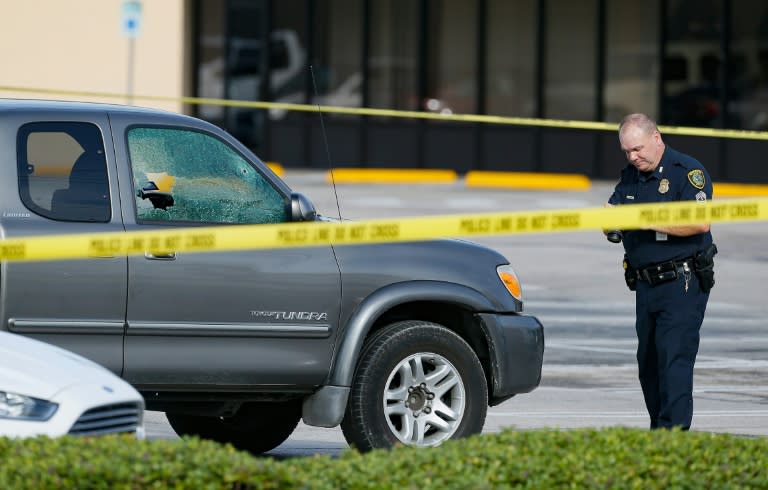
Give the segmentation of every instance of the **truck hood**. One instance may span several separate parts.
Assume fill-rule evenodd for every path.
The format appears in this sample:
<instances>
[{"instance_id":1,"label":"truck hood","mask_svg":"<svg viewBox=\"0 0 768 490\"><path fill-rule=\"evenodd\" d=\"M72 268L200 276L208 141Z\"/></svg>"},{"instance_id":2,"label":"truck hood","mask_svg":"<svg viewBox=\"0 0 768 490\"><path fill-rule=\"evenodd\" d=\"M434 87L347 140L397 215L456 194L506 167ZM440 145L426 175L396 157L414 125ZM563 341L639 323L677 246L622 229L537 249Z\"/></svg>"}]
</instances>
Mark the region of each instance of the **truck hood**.
<instances>
[{"instance_id":1,"label":"truck hood","mask_svg":"<svg viewBox=\"0 0 768 490\"><path fill-rule=\"evenodd\" d=\"M103 383L108 386L115 384L115 375L101 366L81 356L49 344L0 330L0 391L12 392L42 399L51 399L60 391L70 386L85 383Z\"/></svg>"}]
</instances>

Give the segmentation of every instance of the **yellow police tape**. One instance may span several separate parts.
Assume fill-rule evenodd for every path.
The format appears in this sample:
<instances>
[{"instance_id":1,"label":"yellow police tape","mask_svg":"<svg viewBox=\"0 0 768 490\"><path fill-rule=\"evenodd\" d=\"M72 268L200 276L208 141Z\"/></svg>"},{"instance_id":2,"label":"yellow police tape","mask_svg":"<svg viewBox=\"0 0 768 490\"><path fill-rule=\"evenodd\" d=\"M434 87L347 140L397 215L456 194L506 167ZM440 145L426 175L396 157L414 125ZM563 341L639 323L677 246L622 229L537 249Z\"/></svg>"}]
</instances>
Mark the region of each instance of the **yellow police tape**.
<instances>
[{"instance_id":1,"label":"yellow police tape","mask_svg":"<svg viewBox=\"0 0 768 490\"><path fill-rule=\"evenodd\" d=\"M119 99L123 100L134 99L163 102L170 102L195 105L209 105L258 109L272 109L294 111L331 113L364 116L393 117L493 124L589 130L614 131L618 129L618 123L610 123L587 121L548 119L467 114L447 114L428 112L367 108L346 107L304 104L237 100L213 98L164 96L87 91L51 89L0 85L0 92L34 93L68 97ZM666 126L658 126L664 134L758 140L768 140L768 132L760 131Z\"/></svg>"},{"instance_id":2,"label":"yellow police tape","mask_svg":"<svg viewBox=\"0 0 768 490\"><path fill-rule=\"evenodd\" d=\"M268 225L237 225L138 232L23 237L0 240L0 259L14 261L93 258L154 253L202 252L310 246L415 241L446 237L458 237L526 233L570 232L586 230L647 228L655 226L726 222L763 221L768 219L768 198L700 203L689 201L660 204L645 204L591 208L436 216L335 223L321 222Z\"/></svg>"}]
</instances>

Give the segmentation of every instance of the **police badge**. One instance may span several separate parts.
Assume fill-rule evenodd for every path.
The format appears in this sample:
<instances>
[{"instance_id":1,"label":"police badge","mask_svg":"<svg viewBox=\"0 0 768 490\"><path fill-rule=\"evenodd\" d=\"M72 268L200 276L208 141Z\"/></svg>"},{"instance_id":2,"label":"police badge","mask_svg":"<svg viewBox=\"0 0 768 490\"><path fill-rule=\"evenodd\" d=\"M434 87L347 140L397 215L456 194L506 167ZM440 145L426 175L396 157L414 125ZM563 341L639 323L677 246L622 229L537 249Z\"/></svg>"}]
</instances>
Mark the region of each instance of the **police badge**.
<instances>
[{"instance_id":1,"label":"police badge","mask_svg":"<svg viewBox=\"0 0 768 490\"><path fill-rule=\"evenodd\" d=\"M691 170L687 175L689 181L695 188L699 189L703 189L705 185L705 177L703 171L699 169Z\"/></svg>"},{"instance_id":2,"label":"police badge","mask_svg":"<svg viewBox=\"0 0 768 490\"><path fill-rule=\"evenodd\" d=\"M665 178L660 181L660 184L658 190L659 193L664 194L668 192L669 190L669 180Z\"/></svg>"}]
</instances>

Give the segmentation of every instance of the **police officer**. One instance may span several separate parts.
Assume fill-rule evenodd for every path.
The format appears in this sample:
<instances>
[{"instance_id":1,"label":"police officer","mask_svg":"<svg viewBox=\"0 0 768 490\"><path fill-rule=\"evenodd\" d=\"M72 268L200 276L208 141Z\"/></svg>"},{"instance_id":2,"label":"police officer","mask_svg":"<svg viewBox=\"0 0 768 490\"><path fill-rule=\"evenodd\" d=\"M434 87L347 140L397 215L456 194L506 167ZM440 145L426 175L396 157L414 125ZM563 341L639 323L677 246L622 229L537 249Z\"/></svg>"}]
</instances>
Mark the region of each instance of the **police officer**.
<instances>
[{"instance_id":1,"label":"police officer","mask_svg":"<svg viewBox=\"0 0 768 490\"><path fill-rule=\"evenodd\" d=\"M716 252L708 224L674 226L658 226L650 229L607 232L609 240L617 242L623 239L625 276L628 286L636 292L636 329L638 340L637 357L640 381L652 429L678 427L686 430L690 428L693 410L693 368L699 345L699 332L704 316L710 290L714 283L713 257ZM696 159L666 146L655 122L645 114L630 114L624 118L619 127L619 137L621 148L629 162L607 205L621 205L692 200L704 203L712 198L712 184L706 169Z\"/></svg>"}]
</instances>

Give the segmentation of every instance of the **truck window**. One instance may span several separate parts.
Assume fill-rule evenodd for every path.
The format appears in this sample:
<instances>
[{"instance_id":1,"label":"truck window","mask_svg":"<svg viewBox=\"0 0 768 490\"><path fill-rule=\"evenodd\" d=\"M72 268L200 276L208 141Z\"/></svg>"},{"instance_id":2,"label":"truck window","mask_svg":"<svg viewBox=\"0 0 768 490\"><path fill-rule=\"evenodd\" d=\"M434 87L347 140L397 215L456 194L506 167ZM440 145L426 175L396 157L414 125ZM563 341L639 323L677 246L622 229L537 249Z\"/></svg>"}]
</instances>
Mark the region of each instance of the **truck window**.
<instances>
[{"instance_id":1,"label":"truck window","mask_svg":"<svg viewBox=\"0 0 768 490\"><path fill-rule=\"evenodd\" d=\"M151 127L134 127L128 131L128 146L133 177L135 201L138 221L150 221L248 224L279 223L287 221L287 206L285 198L243 157L226 143L210 135L200 132L180 129Z\"/></svg>"},{"instance_id":2,"label":"truck window","mask_svg":"<svg viewBox=\"0 0 768 490\"><path fill-rule=\"evenodd\" d=\"M23 204L34 213L51 219L65 221L108 222L111 217L111 209L107 168L102 135L97 126L89 123L63 122L41 122L26 124L20 128L17 139L19 192Z\"/></svg>"}]
</instances>

